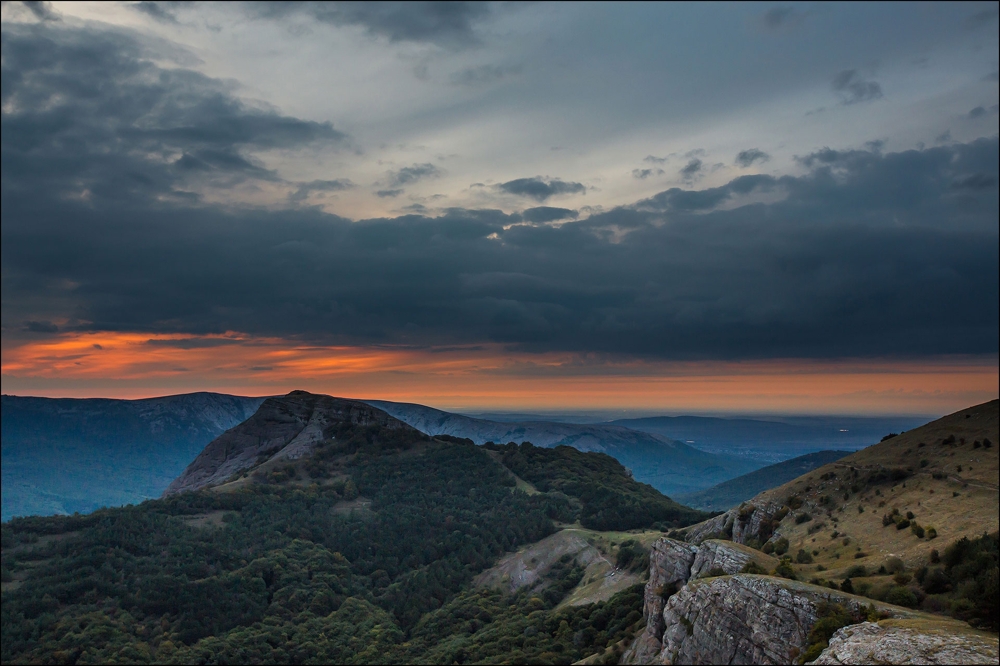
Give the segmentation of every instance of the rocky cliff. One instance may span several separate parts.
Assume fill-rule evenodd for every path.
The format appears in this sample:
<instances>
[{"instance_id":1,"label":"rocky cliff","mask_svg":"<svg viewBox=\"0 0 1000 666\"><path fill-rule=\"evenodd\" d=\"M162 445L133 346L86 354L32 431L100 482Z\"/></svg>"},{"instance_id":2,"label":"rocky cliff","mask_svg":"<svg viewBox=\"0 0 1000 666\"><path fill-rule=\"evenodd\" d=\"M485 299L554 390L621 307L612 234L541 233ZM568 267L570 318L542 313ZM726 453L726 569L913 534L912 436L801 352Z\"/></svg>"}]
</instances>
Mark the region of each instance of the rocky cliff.
<instances>
[{"instance_id":1,"label":"rocky cliff","mask_svg":"<svg viewBox=\"0 0 1000 666\"><path fill-rule=\"evenodd\" d=\"M833 637L828 647L812 664L834 665L851 664L998 664L997 638L966 630L952 631L929 629L925 627L908 627L905 622L887 621L880 623L866 622L841 628Z\"/></svg>"},{"instance_id":2,"label":"rocky cliff","mask_svg":"<svg viewBox=\"0 0 1000 666\"><path fill-rule=\"evenodd\" d=\"M771 576L740 573L751 562L768 571L776 561L752 549L729 541L707 539L696 545L663 537L651 548L649 581L645 589L644 608L647 626L623 655L622 664L796 664L808 647L811 631L826 610L835 604L858 622L841 629L815 663L831 664L864 663L996 663L997 637L971 630L965 623L920 613L826 588ZM862 621L873 615L883 619L882 624ZM751 524L750 511L744 511L744 525ZM901 621L913 623L905 628L891 623Z\"/></svg>"},{"instance_id":3,"label":"rocky cliff","mask_svg":"<svg viewBox=\"0 0 1000 666\"><path fill-rule=\"evenodd\" d=\"M267 461L284 459L295 460L309 453L316 444L333 436L333 431L344 422L361 426L377 424L393 429L412 429L406 424L363 402L313 394L302 391L294 391L285 396L266 399L250 419L227 431L208 444L189 466L167 488L164 495L199 489L224 483L233 476Z\"/></svg>"},{"instance_id":4,"label":"rocky cliff","mask_svg":"<svg viewBox=\"0 0 1000 666\"><path fill-rule=\"evenodd\" d=\"M624 663L660 663L656 660L663 649L661 641L666 625L664 608L667 598L690 581L699 577L721 573L736 574L752 561L769 570L776 562L766 555L740 545L718 540L706 540L697 545L663 537L653 544L650 553L650 572L644 595L644 615L647 619L647 627L623 656Z\"/></svg>"}]
</instances>

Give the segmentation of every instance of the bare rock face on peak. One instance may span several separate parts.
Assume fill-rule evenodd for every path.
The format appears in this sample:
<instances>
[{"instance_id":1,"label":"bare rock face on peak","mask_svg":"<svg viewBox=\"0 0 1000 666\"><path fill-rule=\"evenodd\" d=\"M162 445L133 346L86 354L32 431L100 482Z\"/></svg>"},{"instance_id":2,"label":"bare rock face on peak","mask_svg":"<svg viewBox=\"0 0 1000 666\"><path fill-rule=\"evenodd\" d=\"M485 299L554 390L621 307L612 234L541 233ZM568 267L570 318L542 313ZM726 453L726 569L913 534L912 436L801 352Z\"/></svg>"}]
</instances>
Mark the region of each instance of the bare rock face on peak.
<instances>
[{"instance_id":1,"label":"bare rock face on peak","mask_svg":"<svg viewBox=\"0 0 1000 666\"><path fill-rule=\"evenodd\" d=\"M380 410L362 402L299 391L294 391L284 396L267 398L253 416L213 440L166 490L164 495L196 490L225 483L235 475L269 460L295 460L309 454L317 443L330 438L333 430L345 422L359 426L378 424L386 428L412 430L409 426Z\"/></svg>"}]
</instances>

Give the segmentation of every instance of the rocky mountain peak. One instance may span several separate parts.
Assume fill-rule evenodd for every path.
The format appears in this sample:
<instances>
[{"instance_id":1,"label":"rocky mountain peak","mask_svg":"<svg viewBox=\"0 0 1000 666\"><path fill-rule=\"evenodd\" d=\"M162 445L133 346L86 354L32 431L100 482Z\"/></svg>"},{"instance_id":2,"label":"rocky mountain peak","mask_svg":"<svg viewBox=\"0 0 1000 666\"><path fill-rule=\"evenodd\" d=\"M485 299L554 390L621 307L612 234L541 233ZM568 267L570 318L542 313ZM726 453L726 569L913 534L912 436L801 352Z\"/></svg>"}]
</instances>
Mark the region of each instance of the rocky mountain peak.
<instances>
[{"instance_id":1,"label":"rocky mountain peak","mask_svg":"<svg viewBox=\"0 0 1000 666\"><path fill-rule=\"evenodd\" d=\"M363 402L296 390L285 395L266 399L249 419L227 431L208 444L182 474L169 485L164 495L200 489L224 483L236 475L272 460L296 460L310 453L315 446L322 441L335 438L335 433L344 423L359 427L378 425L393 430L398 429L413 430L409 426L384 412Z\"/></svg>"}]
</instances>

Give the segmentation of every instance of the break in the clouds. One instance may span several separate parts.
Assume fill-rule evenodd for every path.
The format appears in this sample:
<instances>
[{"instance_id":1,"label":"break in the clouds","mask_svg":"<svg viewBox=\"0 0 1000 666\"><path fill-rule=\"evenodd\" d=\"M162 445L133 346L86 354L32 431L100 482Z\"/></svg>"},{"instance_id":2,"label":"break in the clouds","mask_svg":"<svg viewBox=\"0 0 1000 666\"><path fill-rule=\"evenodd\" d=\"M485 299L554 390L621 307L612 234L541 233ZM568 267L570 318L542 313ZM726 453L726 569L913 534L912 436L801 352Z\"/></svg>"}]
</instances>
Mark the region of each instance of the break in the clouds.
<instances>
[{"instance_id":1,"label":"break in the clouds","mask_svg":"<svg viewBox=\"0 0 1000 666\"><path fill-rule=\"evenodd\" d=\"M831 358L888 355L996 354L998 334L998 152L995 68L996 34L968 27L979 7L930 6L933 22L886 5L836 7L809 15L799 5L739 8L608 6L616 21L592 15L593 7L338 3L333 5L127 5L118 23L65 6L5 6L2 43L2 322L5 341L87 331L205 334L226 332L335 345L430 347L495 344L526 352L566 352L667 359ZM717 31L728 57L655 70L678 45L644 26L673 30L663 11L715 26L701 36L707 53ZM210 25L240 45L276 41L275 63L219 54L200 26ZM881 38L840 49L844 28L825 18L837 12L861 12ZM935 34L948 73L948 95L909 63L929 49L926 35ZM782 42L787 56L764 75L753 60ZM635 45L646 42L665 52L655 59ZM587 49L573 40L584 27L591 31ZM859 67L878 60L877 78ZM310 77L342 77L323 87ZM347 45L367 58L351 60Z\"/></svg>"}]
</instances>

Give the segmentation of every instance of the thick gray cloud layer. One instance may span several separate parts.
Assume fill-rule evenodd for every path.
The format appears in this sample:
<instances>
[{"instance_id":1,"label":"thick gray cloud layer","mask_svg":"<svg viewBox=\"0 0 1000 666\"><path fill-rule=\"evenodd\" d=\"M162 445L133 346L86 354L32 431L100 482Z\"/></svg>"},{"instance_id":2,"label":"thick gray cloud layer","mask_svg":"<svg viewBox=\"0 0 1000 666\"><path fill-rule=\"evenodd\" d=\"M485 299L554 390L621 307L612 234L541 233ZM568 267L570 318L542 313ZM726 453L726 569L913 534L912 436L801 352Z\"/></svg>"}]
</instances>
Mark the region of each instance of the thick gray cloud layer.
<instances>
[{"instance_id":1,"label":"thick gray cloud layer","mask_svg":"<svg viewBox=\"0 0 1000 666\"><path fill-rule=\"evenodd\" d=\"M498 342L526 350L622 353L652 358L743 358L996 353L998 333L998 141L996 137L915 151L822 150L801 157L801 176L750 175L701 191L673 188L641 201L576 220L574 211L540 205L516 216L493 210L453 209L436 218L420 215L352 221L296 205L311 192L335 192L353 185L343 180L302 182L286 209L224 206L199 199L191 182L270 182L279 177L255 162L253 151L346 140L334 127L250 107L222 83L187 70L158 68L135 43L121 36L78 29L3 28L2 311L4 336L49 334L58 329L207 333L234 330L257 335L291 336L327 343L439 345ZM583 184L535 176L504 182L498 190L541 202L560 193L584 191Z\"/></svg>"}]
</instances>

